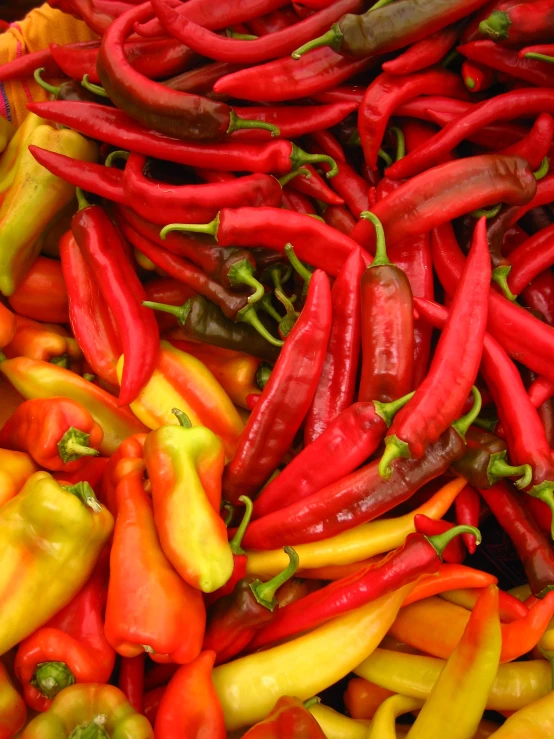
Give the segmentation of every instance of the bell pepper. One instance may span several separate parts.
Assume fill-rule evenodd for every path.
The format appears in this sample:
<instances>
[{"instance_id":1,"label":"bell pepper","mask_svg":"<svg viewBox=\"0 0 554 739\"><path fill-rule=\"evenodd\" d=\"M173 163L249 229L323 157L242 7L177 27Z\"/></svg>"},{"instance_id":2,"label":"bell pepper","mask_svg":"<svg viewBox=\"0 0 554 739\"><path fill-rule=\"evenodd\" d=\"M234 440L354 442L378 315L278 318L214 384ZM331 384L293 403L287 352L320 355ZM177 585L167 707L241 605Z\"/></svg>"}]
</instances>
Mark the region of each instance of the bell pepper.
<instances>
[{"instance_id":1,"label":"bell pepper","mask_svg":"<svg viewBox=\"0 0 554 739\"><path fill-rule=\"evenodd\" d=\"M205 737L211 739L226 739L226 734L223 713L211 678L215 655L212 651L204 651L194 661L179 668L169 683L163 695L157 712L155 727L156 736L165 739L201 739Z\"/></svg>"},{"instance_id":2,"label":"bell pepper","mask_svg":"<svg viewBox=\"0 0 554 739\"><path fill-rule=\"evenodd\" d=\"M16 331L16 316L4 304L0 302L0 348L4 347L12 341Z\"/></svg>"},{"instance_id":3,"label":"bell pepper","mask_svg":"<svg viewBox=\"0 0 554 739\"><path fill-rule=\"evenodd\" d=\"M6 194L13 182L15 177L17 161L20 155L24 150L27 142L31 134L40 126L44 125L47 121L32 113L28 113L25 119L12 137L7 146L3 151L0 160L0 206L2 203Z\"/></svg>"},{"instance_id":4,"label":"bell pepper","mask_svg":"<svg viewBox=\"0 0 554 739\"><path fill-rule=\"evenodd\" d=\"M472 739L486 707L488 696L497 672L501 653L502 639L500 624L497 586L491 585L484 591L473 610L459 643L447 662L409 733L410 739L427 739L431 736L449 736L453 739Z\"/></svg>"},{"instance_id":5,"label":"bell pepper","mask_svg":"<svg viewBox=\"0 0 554 739\"><path fill-rule=\"evenodd\" d=\"M110 513L98 503L93 491L85 482L71 487L62 487L47 472L37 472L28 479L20 493L0 509L0 539L3 543L0 560L2 613L0 629L0 655L5 652L45 623L70 601L88 580L113 528L113 519Z\"/></svg>"},{"instance_id":6,"label":"bell pepper","mask_svg":"<svg viewBox=\"0 0 554 739\"><path fill-rule=\"evenodd\" d=\"M16 132L16 128L5 118L2 116L0 116L0 153L3 153Z\"/></svg>"},{"instance_id":7,"label":"bell pepper","mask_svg":"<svg viewBox=\"0 0 554 739\"><path fill-rule=\"evenodd\" d=\"M367 739L396 739L396 726L395 721L398 716L421 708L423 701L411 697L400 695L393 695L385 700L378 708L372 720Z\"/></svg>"},{"instance_id":8,"label":"bell pepper","mask_svg":"<svg viewBox=\"0 0 554 739\"><path fill-rule=\"evenodd\" d=\"M39 256L29 270L15 291L9 298L9 302L13 310L20 315L39 321L65 324L69 323L68 296L60 262L55 259Z\"/></svg>"},{"instance_id":9,"label":"bell pepper","mask_svg":"<svg viewBox=\"0 0 554 739\"><path fill-rule=\"evenodd\" d=\"M144 448L144 459L151 484L156 526L164 552L177 571L186 582L204 592L211 593L226 583L233 572L233 555L228 540L226 527L219 514L221 495L221 482L224 463L223 443L209 428L199 426L192 428L189 420L181 410L173 409L180 426L163 426L148 435Z\"/></svg>"},{"instance_id":10,"label":"bell pepper","mask_svg":"<svg viewBox=\"0 0 554 739\"><path fill-rule=\"evenodd\" d=\"M117 486L117 515L110 561L110 576L106 609L105 630L107 640L122 657L133 657L146 651L155 662L187 663L196 658L201 650L205 624L205 609L201 594L182 580L174 569L162 550L155 526L151 500L143 489L143 470L130 471Z\"/></svg>"},{"instance_id":11,"label":"bell pepper","mask_svg":"<svg viewBox=\"0 0 554 739\"><path fill-rule=\"evenodd\" d=\"M37 257L41 246L39 238L47 225L74 196L74 187L51 173L39 164L28 149L31 144L85 161L94 161L97 156L97 146L72 130L58 130L46 125L37 128L32 132L18 158L14 179L0 210L0 240L2 247L0 254L0 291L7 296L12 295Z\"/></svg>"},{"instance_id":12,"label":"bell pepper","mask_svg":"<svg viewBox=\"0 0 554 739\"><path fill-rule=\"evenodd\" d=\"M174 340L169 342L178 349L191 354L203 363L214 376L234 403L243 408L248 409L246 398L250 395L259 395L261 391L256 382L256 377L261 361L250 355L207 344Z\"/></svg>"},{"instance_id":13,"label":"bell pepper","mask_svg":"<svg viewBox=\"0 0 554 739\"><path fill-rule=\"evenodd\" d=\"M22 732L20 739L96 739L102 739L109 737L120 739L154 739L154 733L148 720L134 710L120 690L113 685L90 683L72 685L61 692L54 700L49 710L33 719Z\"/></svg>"},{"instance_id":14,"label":"bell pepper","mask_svg":"<svg viewBox=\"0 0 554 739\"><path fill-rule=\"evenodd\" d=\"M18 648L14 665L16 674L23 688L26 703L31 709L42 712L48 710L52 701L60 691L75 683L108 682L115 663L115 652L105 638L103 618L107 588L107 557L102 557L92 577L70 603L58 613L44 626L22 641Z\"/></svg>"},{"instance_id":15,"label":"bell pepper","mask_svg":"<svg viewBox=\"0 0 554 739\"><path fill-rule=\"evenodd\" d=\"M13 685L2 662L0 662L0 739L10 739L16 735L19 730L23 727L27 716L27 708L23 699Z\"/></svg>"},{"instance_id":16,"label":"bell pepper","mask_svg":"<svg viewBox=\"0 0 554 739\"><path fill-rule=\"evenodd\" d=\"M491 739L520 739L527 736L536 739L550 739L554 734L554 691L550 693L508 717L506 721L496 732L491 735Z\"/></svg>"},{"instance_id":17,"label":"bell pepper","mask_svg":"<svg viewBox=\"0 0 554 739\"><path fill-rule=\"evenodd\" d=\"M29 453L40 467L56 471L62 470L70 472L81 467L86 456L97 456L103 437L102 429L83 406L68 398L39 398L23 402L7 421L0 433L0 445Z\"/></svg>"},{"instance_id":18,"label":"bell pepper","mask_svg":"<svg viewBox=\"0 0 554 739\"><path fill-rule=\"evenodd\" d=\"M115 398L99 387L68 370L50 363L23 357L3 360L0 354L0 371L23 397L27 399L61 397L67 397L79 403L87 409L93 418L102 428L104 436L100 449L101 454L110 455L116 451L121 442L133 434L145 431L144 427L127 407L119 407Z\"/></svg>"},{"instance_id":19,"label":"bell pepper","mask_svg":"<svg viewBox=\"0 0 554 739\"><path fill-rule=\"evenodd\" d=\"M13 336L9 343L4 347L4 353L9 359L21 356L48 362L54 360L59 365L77 369L77 363L82 362L83 354L75 339L62 327L52 324L39 323L31 319L16 315L16 328Z\"/></svg>"},{"instance_id":20,"label":"bell pepper","mask_svg":"<svg viewBox=\"0 0 554 739\"><path fill-rule=\"evenodd\" d=\"M302 701L297 698L289 696L281 696L265 719L258 723L243 735L243 739L287 739L292 736L301 739L325 739L325 735L316 720L310 713Z\"/></svg>"},{"instance_id":21,"label":"bell pepper","mask_svg":"<svg viewBox=\"0 0 554 739\"><path fill-rule=\"evenodd\" d=\"M31 475L38 471L38 468L30 455L22 452L0 449L0 506L2 506L19 493L27 480Z\"/></svg>"},{"instance_id":22,"label":"bell pepper","mask_svg":"<svg viewBox=\"0 0 554 739\"><path fill-rule=\"evenodd\" d=\"M130 471L137 470L141 472L145 470L144 455L144 443L148 434L140 433L131 436L123 441L117 450L110 458L102 475L102 481L99 494L101 500L115 516L117 511L117 487L119 483Z\"/></svg>"},{"instance_id":23,"label":"bell pepper","mask_svg":"<svg viewBox=\"0 0 554 739\"><path fill-rule=\"evenodd\" d=\"M375 713L381 704L394 693L365 679L356 677L349 680L347 688L344 694L344 702L350 716L356 719L372 719Z\"/></svg>"},{"instance_id":24,"label":"bell pepper","mask_svg":"<svg viewBox=\"0 0 554 739\"><path fill-rule=\"evenodd\" d=\"M235 452L244 424L232 402L216 379L203 363L191 355L177 349L167 342L162 340L156 368L150 379L130 406L136 417L151 429L157 429L167 424L177 423L171 411L174 407L180 408L190 419L193 426L205 426L219 436L224 445L226 458L231 458ZM122 377L123 359L121 357L117 367L118 379Z\"/></svg>"},{"instance_id":25,"label":"bell pepper","mask_svg":"<svg viewBox=\"0 0 554 739\"><path fill-rule=\"evenodd\" d=\"M214 669L213 674L214 684L222 704L227 731L251 725L265 718L279 697L292 693L301 700L306 700L341 679L375 649L389 628L402 602L411 586L406 586L381 598L331 621L302 636L282 645L243 657Z\"/></svg>"}]
</instances>

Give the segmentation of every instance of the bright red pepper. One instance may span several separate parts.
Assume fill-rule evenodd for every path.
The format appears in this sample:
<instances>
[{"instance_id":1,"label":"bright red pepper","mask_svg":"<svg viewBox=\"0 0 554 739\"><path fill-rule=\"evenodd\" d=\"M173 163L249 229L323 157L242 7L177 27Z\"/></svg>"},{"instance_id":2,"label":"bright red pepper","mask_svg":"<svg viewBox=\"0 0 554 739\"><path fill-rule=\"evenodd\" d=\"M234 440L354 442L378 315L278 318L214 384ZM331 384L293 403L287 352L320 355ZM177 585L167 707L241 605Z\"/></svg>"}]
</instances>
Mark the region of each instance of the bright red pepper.
<instances>
[{"instance_id":1,"label":"bright red pepper","mask_svg":"<svg viewBox=\"0 0 554 739\"><path fill-rule=\"evenodd\" d=\"M482 64L466 60L462 66L462 74L465 85L470 92L475 93L485 90L492 86L496 81L496 75L494 71Z\"/></svg>"},{"instance_id":2,"label":"bright red pepper","mask_svg":"<svg viewBox=\"0 0 554 739\"><path fill-rule=\"evenodd\" d=\"M454 528L454 524L442 519L435 520L423 514L417 514L414 518L414 525L417 533L430 537L441 535ZM452 564L461 564L465 558L466 552L461 537L456 537L448 543L442 554L442 559L446 562ZM472 532L466 531L469 536Z\"/></svg>"},{"instance_id":3,"label":"bright red pepper","mask_svg":"<svg viewBox=\"0 0 554 739\"><path fill-rule=\"evenodd\" d=\"M476 527L479 525L480 509L480 498L476 491L470 485L466 485L456 498L455 505L456 520L458 524L469 525ZM476 548L476 542L475 537L469 534L462 534L463 541L469 553L474 555Z\"/></svg>"},{"instance_id":4,"label":"bright red pepper","mask_svg":"<svg viewBox=\"0 0 554 739\"><path fill-rule=\"evenodd\" d=\"M298 739L324 739L325 735L316 720L306 708L312 701L304 703L298 698L287 696L281 696L267 717L248 730L243 736L247 739L287 739L291 737L298 737Z\"/></svg>"},{"instance_id":5,"label":"bright red pepper","mask_svg":"<svg viewBox=\"0 0 554 739\"><path fill-rule=\"evenodd\" d=\"M504 41L511 45L517 45L550 40L554 31L554 11L551 0L538 0L530 6L525 2L517 0L498 10L496 8L497 3L494 4L495 8L491 14L479 23L479 32L497 41Z\"/></svg>"},{"instance_id":6,"label":"bright red pepper","mask_svg":"<svg viewBox=\"0 0 554 739\"><path fill-rule=\"evenodd\" d=\"M554 83L554 70L540 61L530 58L521 58L517 52L503 47L491 40L476 40L457 47L458 52L474 61L485 65L497 71L539 87L551 87Z\"/></svg>"},{"instance_id":7,"label":"bright red pepper","mask_svg":"<svg viewBox=\"0 0 554 739\"><path fill-rule=\"evenodd\" d=\"M439 30L416 42L393 59L383 63L382 68L384 72L397 75L412 73L433 65L439 63L456 43L462 29L460 22L458 22Z\"/></svg>"}]
</instances>

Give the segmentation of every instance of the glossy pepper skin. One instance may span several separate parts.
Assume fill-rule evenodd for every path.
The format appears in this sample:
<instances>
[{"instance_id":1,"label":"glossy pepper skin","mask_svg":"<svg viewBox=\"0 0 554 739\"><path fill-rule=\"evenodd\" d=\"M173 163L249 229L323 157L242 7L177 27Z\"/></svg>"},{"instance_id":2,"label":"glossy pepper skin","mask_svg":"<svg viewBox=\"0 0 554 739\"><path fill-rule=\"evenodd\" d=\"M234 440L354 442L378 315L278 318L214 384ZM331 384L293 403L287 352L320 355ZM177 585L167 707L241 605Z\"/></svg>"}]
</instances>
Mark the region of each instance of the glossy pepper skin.
<instances>
[{"instance_id":1,"label":"glossy pepper skin","mask_svg":"<svg viewBox=\"0 0 554 739\"><path fill-rule=\"evenodd\" d=\"M38 467L31 456L23 452L0 449L0 506L7 502L12 498L17 495L29 477L34 473L38 471Z\"/></svg>"},{"instance_id":2,"label":"glossy pepper skin","mask_svg":"<svg viewBox=\"0 0 554 739\"><path fill-rule=\"evenodd\" d=\"M28 400L21 404L8 420L0 432L0 446L30 453L38 465L52 471L74 471L83 465L84 457L97 455L103 438L103 431L84 407L66 397Z\"/></svg>"},{"instance_id":3,"label":"glossy pepper skin","mask_svg":"<svg viewBox=\"0 0 554 739\"><path fill-rule=\"evenodd\" d=\"M73 600L47 623L19 644L15 662L15 671L22 685L27 705L34 710L42 712L48 710L54 697L67 686L76 683L105 682L109 680L115 661L115 652L104 637L104 613L107 583L107 569L101 559L91 578Z\"/></svg>"},{"instance_id":4,"label":"glossy pepper skin","mask_svg":"<svg viewBox=\"0 0 554 739\"><path fill-rule=\"evenodd\" d=\"M49 710L33 719L26 727L21 735L21 739L65 739L70 737L87 736L100 737L102 734L120 739L154 739L154 733L148 720L136 712L119 689L112 685L93 683L72 685L61 692L54 700Z\"/></svg>"},{"instance_id":5,"label":"glossy pepper skin","mask_svg":"<svg viewBox=\"0 0 554 739\"><path fill-rule=\"evenodd\" d=\"M155 662L169 662L186 663L197 657L201 649L205 623L205 610L201 594L183 582L163 552L155 526L151 500L143 489L143 469L135 469L123 477L117 488L117 515L110 561L111 572L106 611L106 637L120 656L133 657L147 650Z\"/></svg>"},{"instance_id":6,"label":"glossy pepper skin","mask_svg":"<svg viewBox=\"0 0 554 739\"><path fill-rule=\"evenodd\" d=\"M548 739L554 730L554 723L552 719L553 701L553 695L550 691L547 695L539 699L509 716L504 724L495 732L490 736L494 739L517 739L523 736L530 731L535 739Z\"/></svg>"},{"instance_id":7,"label":"glossy pepper skin","mask_svg":"<svg viewBox=\"0 0 554 739\"><path fill-rule=\"evenodd\" d=\"M213 432L202 426L193 427L181 410L175 412L180 425L162 427L148 435L144 449L144 456L151 486L156 525L164 552L184 580L192 586L206 593L211 593L226 583L233 571L233 555L228 543L226 527L219 513L221 497L221 478L224 462L223 444Z\"/></svg>"},{"instance_id":8,"label":"glossy pepper skin","mask_svg":"<svg viewBox=\"0 0 554 739\"><path fill-rule=\"evenodd\" d=\"M67 291L59 261L42 256L39 256L29 270L15 291L9 298L10 305L14 311L20 315L42 322L57 323L69 323Z\"/></svg>"},{"instance_id":9,"label":"glossy pepper skin","mask_svg":"<svg viewBox=\"0 0 554 739\"><path fill-rule=\"evenodd\" d=\"M285 739L289 737L298 737L298 739L325 739L325 735L316 720L305 707L302 701L297 698L286 696L281 696L267 717L247 731L243 736L249 739Z\"/></svg>"},{"instance_id":10,"label":"glossy pepper skin","mask_svg":"<svg viewBox=\"0 0 554 739\"><path fill-rule=\"evenodd\" d=\"M10 342L4 346L4 354L9 358L23 357L48 362L54 360L59 365L79 370L82 362L83 356L79 346L74 338L70 336L68 331L60 326L48 323L40 323L31 319L16 315L16 328L15 333Z\"/></svg>"},{"instance_id":11,"label":"glossy pepper skin","mask_svg":"<svg viewBox=\"0 0 554 739\"><path fill-rule=\"evenodd\" d=\"M215 656L214 652L206 650L190 663L179 668L169 683L160 702L156 717L155 728L156 735L165 739L180 739L184 737L192 739L201 739L205 736L211 739L225 739L226 735L223 712L211 678Z\"/></svg>"},{"instance_id":12,"label":"glossy pepper skin","mask_svg":"<svg viewBox=\"0 0 554 739\"><path fill-rule=\"evenodd\" d=\"M11 681L5 667L2 662L0 665L0 739L12 739L24 725L27 717L27 707L23 699L14 686Z\"/></svg>"},{"instance_id":13,"label":"glossy pepper skin","mask_svg":"<svg viewBox=\"0 0 554 739\"><path fill-rule=\"evenodd\" d=\"M137 470L141 472L145 470L144 455L143 449L147 434L139 433L129 437L122 442L115 453L111 456L102 474L101 486L99 491L101 500L115 517L117 509L117 487L119 483L129 472Z\"/></svg>"},{"instance_id":14,"label":"glossy pepper skin","mask_svg":"<svg viewBox=\"0 0 554 739\"><path fill-rule=\"evenodd\" d=\"M70 202L74 194L74 188L66 182L52 175L38 164L26 146L19 156L13 182L0 210L0 238L2 242L2 252L0 260L0 291L7 296L12 295L37 257L40 249L40 236L44 229L60 210ZM96 146L75 132L68 130L56 130L48 126L40 126L33 131L26 143L69 155L84 161L93 161L97 155ZM30 212L35 214L33 218L28 218Z\"/></svg>"},{"instance_id":15,"label":"glossy pepper skin","mask_svg":"<svg viewBox=\"0 0 554 739\"><path fill-rule=\"evenodd\" d=\"M38 472L30 477L19 494L0 509L0 529L5 545L2 556L3 621L0 637L0 649L3 653L44 624L73 598L89 578L113 527L113 519L110 513L98 503L91 488L85 482L69 488L61 487L47 472ZM33 610L28 608L29 601L34 603Z\"/></svg>"}]
</instances>

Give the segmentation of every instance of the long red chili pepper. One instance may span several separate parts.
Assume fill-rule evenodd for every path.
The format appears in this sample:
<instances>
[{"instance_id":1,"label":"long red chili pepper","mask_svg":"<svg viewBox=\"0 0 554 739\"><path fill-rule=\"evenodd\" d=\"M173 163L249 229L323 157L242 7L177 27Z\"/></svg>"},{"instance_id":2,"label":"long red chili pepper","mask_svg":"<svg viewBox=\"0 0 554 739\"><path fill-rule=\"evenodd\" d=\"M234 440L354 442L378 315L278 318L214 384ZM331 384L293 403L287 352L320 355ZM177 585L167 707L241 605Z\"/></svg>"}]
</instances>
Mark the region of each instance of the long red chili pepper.
<instances>
[{"instance_id":1,"label":"long red chili pepper","mask_svg":"<svg viewBox=\"0 0 554 739\"><path fill-rule=\"evenodd\" d=\"M220 246L261 246L283 252L286 243L292 243L299 258L311 265L323 269L331 275L336 276L355 245L353 240L311 217L280 209L261 207L255 208L223 209L211 223L203 225L197 224L170 224L161 231L162 237L174 230L208 234L214 236ZM325 249L320 248L320 244L325 244Z\"/></svg>"},{"instance_id":2,"label":"long red chili pepper","mask_svg":"<svg viewBox=\"0 0 554 739\"><path fill-rule=\"evenodd\" d=\"M414 338L413 317L413 296L407 276L395 265L391 263L387 255L383 227L375 215L363 212L361 217L370 219L377 233L377 245L374 260L365 271L361 280L362 344L362 363L359 396L360 401L376 400L384 403L396 400L411 391L413 387Z\"/></svg>"},{"instance_id":3,"label":"long red chili pepper","mask_svg":"<svg viewBox=\"0 0 554 739\"><path fill-rule=\"evenodd\" d=\"M459 416L478 373L487 321L488 298L491 275L490 259L486 237L486 221L483 217L477 224L470 253L455 293L448 323L441 335L428 375L416 391L414 397L397 415L385 439L386 449L380 463L380 473L384 476L390 475L390 461L402 456L419 458L429 443L438 439L447 427Z\"/></svg>"},{"instance_id":4,"label":"long red chili pepper","mask_svg":"<svg viewBox=\"0 0 554 739\"><path fill-rule=\"evenodd\" d=\"M457 23L436 31L425 38L413 44L406 50L394 58L383 63L382 68L384 72L397 75L409 74L420 70L438 63L449 51L456 42L461 32L461 24Z\"/></svg>"},{"instance_id":5,"label":"long red chili pepper","mask_svg":"<svg viewBox=\"0 0 554 739\"><path fill-rule=\"evenodd\" d=\"M492 86L496 81L496 75L495 71L481 64L467 60L462 63L462 76L467 89L474 93L482 91Z\"/></svg>"},{"instance_id":6,"label":"long red chili pepper","mask_svg":"<svg viewBox=\"0 0 554 739\"><path fill-rule=\"evenodd\" d=\"M349 210L343 206L328 206L322 213L322 217L326 223L342 233L349 235L356 224L356 221Z\"/></svg>"},{"instance_id":7,"label":"long red chili pepper","mask_svg":"<svg viewBox=\"0 0 554 739\"><path fill-rule=\"evenodd\" d=\"M365 87L358 85L342 85L323 92L314 94L313 99L319 103L352 102L359 106L365 92Z\"/></svg>"},{"instance_id":8,"label":"long red chili pepper","mask_svg":"<svg viewBox=\"0 0 554 739\"><path fill-rule=\"evenodd\" d=\"M490 15L479 23L479 32L488 36L496 41L505 41L510 44L518 45L550 40L554 32L554 11L551 0L538 0L529 6L524 2L512 2L509 7L504 7L499 10L495 9Z\"/></svg>"},{"instance_id":9,"label":"long red chili pepper","mask_svg":"<svg viewBox=\"0 0 554 739\"><path fill-rule=\"evenodd\" d=\"M479 525L480 511L480 499L476 490L469 485L466 485L456 498L455 503L455 508L456 520L459 525L467 525L476 527ZM462 539L469 553L474 554L476 549L477 543L475 538L472 534L462 533Z\"/></svg>"},{"instance_id":10,"label":"long red chili pepper","mask_svg":"<svg viewBox=\"0 0 554 739\"><path fill-rule=\"evenodd\" d=\"M463 99L467 97L467 92L458 75L442 68L434 68L406 75L392 75L385 72L378 76L368 87L359 108L358 123L359 132L366 162L372 169L376 168L378 154L390 117L401 104L421 94L443 94L454 98L459 97Z\"/></svg>"},{"instance_id":11,"label":"long red chili pepper","mask_svg":"<svg viewBox=\"0 0 554 739\"><path fill-rule=\"evenodd\" d=\"M80 209L72 220L72 232L98 284L101 294L114 315L125 358L119 401L122 406L133 401L154 370L159 346L159 333L157 324L152 314L140 305L146 295L126 252L119 234L103 210L97 206L90 206L78 190Z\"/></svg>"},{"instance_id":12,"label":"long red chili pepper","mask_svg":"<svg viewBox=\"0 0 554 739\"><path fill-rule=\"evenodd\" d=\"M343 198L338 195L332 190L329 187L312 165L305 165L302 169L306 169L307 175L301 174L295 177L288 183L289 187L323 203L334 205L342 205L344 202Z\"/></svg>"},{"instance_id":13,"label":"long red chili pepper","mask_svg":"<svg viewBox=\"0 0 554 739\"><path fill-rule=\"evenodd\" d=\"M262 36L273 33L294 24L298 21L298 17L292 8L286 7L282 9L270 12L264 15L249 19L247 25L251 32L258 36Z\"/></svg>"},{"instance_id":14,"label":"long red chili pepper","mask_svg":"<svg viewBox=\"0 0 554 739\"><path fill-rule=\"evenodd\" d=\"M2 64L0 70L0 82L4 82L10 80L31 77L37 68L44 68L46 73L51 74L59 74L60 70L53 58L49 48L43 50L24 55L9 62Z\"/></svg>"},{"instance_id":15,"label":"long red chili pepper","mask_svg":"<svg viewBox=\"0 0 554 739\"><path fill-rule=\"evenodd\" d=\"M271 123L279 128L281 138L294 139L307 134L323 130L336 125L342 121L357 108L356 104L352 102L339 102L326 105L310 106L296 106L242 107L236 106L235 110L240 116ZM232 140L266 140L271 138L270 132L256 129L244 129L232 133ZM329 152L325 151L324 153L333 157Z\"/></svg>"},{"instance_id":16,"label":"long red chili pepper","mask_svg":"<svg viewBox=\"0 0 554 739\"><path fill-rule=\"evenodd\" d=\"M317 269L311 276L305 305L297 322L288 337L259 400L251 413L234 457L225 469L223 484L226 498L235 503L240 495L257 493L274 471L288 449L309 408L316 390L325 357L331 326L331 294L327 276Z\"/></svg>"},{"instance_id":17,"label":"long red chili pepper","mask_svg":"<svg viewBox=\"0 0 554 739\"><path fill-rule=\"evenodd\" d=\"M360 294L360 282L365 266L361 251L357 249L352 251L336 279L331 292L332 308L332 322L327 351L318 385L304 425L304 440L306 445L310 444L322 434L329 425L342 411L351 406L354 398L360 348L360 327L361 317Z\"/></svg>"},{"instance_id":18,"label":"long red chili pepper","mask_svg":"<svg viewBox=\"0 0 554 739\"><path fill-rule=\"evenodd\" d=\"M215 62L188 70L165 81L165 85L172 89L184 92L213 96L213 85L221 76L235 72L240 68L235 65L225 63ZM239 132L234 132L234 136ZM222 99L226 99L223 95Z\"/></svg>"},{"instance_id":19,"label":"long red chili pepper","mask_svg":"<svg viewBox=\"0 0 554 739\"><path fill-rule=\"evenodd\" d=\"M458 52L471 59L498 71L540 87L548 87L554 85L554 70L549 66L535 59L521 58L516 51L505 48L490 40L477 40L457 47Z\"/></svg>"},{"instance_id":20,"label":"long red chili pepper","mask_svg":"<svg viewBox=\"0 0 554 739\"><path fill-rule=\"evenodd\" d=\"M527 160L531 169L537 170L549 152L552 145L552 141L554 130L554 121L551 115L547 113L543 113L539 115L529 133L518 142L498 152L499 154L506 155L519 156Z\"/></svg>"},{"instance_id":21,"label":"long red chili pepper","mask_svg":"<svg viewBox=\"0 0 554 739\"><path fill-rule=\"evenodd\" d=\"M81 17L89 28L99 35L102 36L113 22L116 16L112 13L106 12L96 7L93 0L70 0L72 8L77 17Z\"/></svg>"},{"instance_id":22,"label":"long red chili pepper","mask_svg":"<svg viewBox=\"0 0 554 739\"><path fill-rule=\"evenodd\" d=\"M531 281L546 269L554 264L554 225L551 225L533 235L508 255L509 262L511 266L507 275L507 285L511 293L517 297Z\"/></svg>"},{"instance_id":23,"label":"long red chili pepper","mask_svg":"<svg viewBox=\"0 0 554 739\"><path fill-rule=\"evenodd\" d=\"M418 514L414 516L414 526L417 533L429 537L440 535L454 528L454 524L442 519L435 520L423 514ZM465 558L466 552L461 537L456 537L450 541L443 551L442 558L446 563L453 564L461 564Z\"/></svg>"},{"instance_id":24,"label":"long red chili pepper","mask_svg":"<svg viewBox=\"0 0 554 739\"><path fill-rule=\"evenodd\" d=\"M416 580L421 575L438 573L444 551L450 542L463 533L479 534L478 530L469 526L451 528L448 532L428 537L420 533L410 534L402 547L396 549L378 563L368 565L358 572L333 582L289 605L279 608L270 623L264 626L257 632L249 646L250 651L311 629L342 613L349 611L396 589Z\"/></svg>"},{"instance_id":25,"label":"long red chili pepper","mask_svg":"<svg viewBox=\"0 0 554 739\"><path fill-rule=\"evenodd\" d=\"M301 214L308 215L317 215L317 211L312 201L306 196L298 192L293 190L290 187L286 186L283 190L283 207Z\"/></svg>"}]
</instances>

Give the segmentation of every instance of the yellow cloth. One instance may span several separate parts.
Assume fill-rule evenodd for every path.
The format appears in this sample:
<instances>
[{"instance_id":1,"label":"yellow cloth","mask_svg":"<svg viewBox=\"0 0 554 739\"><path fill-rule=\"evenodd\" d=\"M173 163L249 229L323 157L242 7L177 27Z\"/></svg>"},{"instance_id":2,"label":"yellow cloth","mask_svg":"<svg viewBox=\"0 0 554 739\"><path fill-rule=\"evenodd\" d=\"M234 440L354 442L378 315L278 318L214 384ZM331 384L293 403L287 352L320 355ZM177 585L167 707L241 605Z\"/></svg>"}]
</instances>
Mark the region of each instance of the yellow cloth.
<instances>
[{"instance_id":1,"label":"yellow cloth","mask_svg":"<svg viewBox=\"0 0 554 739\"><path fill-rule=\"evenodd\" d=\"M8 30L0 35L0 65L18 58L26 54L47 48L50 43L64 44L91 40L99 37L83 22L46 4L31 11L22 21L12 24ZM45 100L49 95L31 78L0 83L0 113L18 127L26 115L27 102Z\"/></svg>"}]
</instances>

